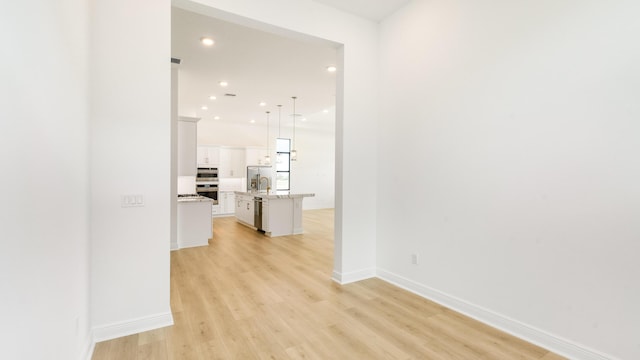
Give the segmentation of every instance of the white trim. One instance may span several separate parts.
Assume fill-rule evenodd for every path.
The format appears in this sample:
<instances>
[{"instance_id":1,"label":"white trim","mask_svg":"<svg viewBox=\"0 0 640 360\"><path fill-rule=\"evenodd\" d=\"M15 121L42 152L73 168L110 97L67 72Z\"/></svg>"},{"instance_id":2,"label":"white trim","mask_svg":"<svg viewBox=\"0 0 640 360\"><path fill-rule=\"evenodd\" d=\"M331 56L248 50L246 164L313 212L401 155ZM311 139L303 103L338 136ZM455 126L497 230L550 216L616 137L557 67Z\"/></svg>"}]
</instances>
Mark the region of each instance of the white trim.
<instances>
[{"instance_id":1,"label":"white trim","mask_svg":"<svg viewBox=\"0 0 640 360\"><path fill-rule=\"evenodd\" d=\"M93 354L96 342L94 341L93 332L92 330L89 330L87 335L85 338L84 344L81 350L79 359L90 360L92 359Z\"/></svg>"},{"instance_id":2,"label":"white trim","mask_svg":"<svg viewBox=\"0 0 640 360\"><path fill-rule=\"evenodd\" d=\"M336 282L343 285L350 283L359 281L375 277L376 273L375 268L367 268L369 269L364 269L353 271L346 273L341 273L334 270L333 272L332 279Z\"/></svg>"},{"instance_id":3,"label":"white trim","mask_svg":"<svg viewBox=\"0 0 640 360\"><path fill-rule=\"evenodd\" d=\"M114 323L93 328L93 337L94 343L109 340L142 332L164 327L173 325L174 324L171 312L166 312L145 317Z\"/></svg>"},{"instance_id":4,"label":"white trim","mask_svg":"<svg viewBox=\"0 0 640 360\"><path fill-rule=\"evenodd\" d=\"M178 121L191 122L196 123L202 119L200 118L184 116L179 116L178 119Z\"/></svg>"},{"instance_id":5,"label":"white trim","mask_svg":"<svg viewBox=\"0 0 640 360\"><path fill-rule=\"evenodd\" d=\"M617 360L615 357L603 354L568 340L564 339L505 316L434 289L388 271L378 268L376 277L456 311L529 342L571 359L580 360Z\"/></svg>"},{"instance_id":6,"label":"white trim","mask_svg":"<svg viewBox=\"0 0 640 360\"><path fill-rule=\"evenodd\" d=\"M177 249L171 249L174 250L178 250L182 249L195 247L208 246L208 238L206 243L200 242L202 241L197 241L183 242L179 244Z\"/></svg>"}]
</instances>

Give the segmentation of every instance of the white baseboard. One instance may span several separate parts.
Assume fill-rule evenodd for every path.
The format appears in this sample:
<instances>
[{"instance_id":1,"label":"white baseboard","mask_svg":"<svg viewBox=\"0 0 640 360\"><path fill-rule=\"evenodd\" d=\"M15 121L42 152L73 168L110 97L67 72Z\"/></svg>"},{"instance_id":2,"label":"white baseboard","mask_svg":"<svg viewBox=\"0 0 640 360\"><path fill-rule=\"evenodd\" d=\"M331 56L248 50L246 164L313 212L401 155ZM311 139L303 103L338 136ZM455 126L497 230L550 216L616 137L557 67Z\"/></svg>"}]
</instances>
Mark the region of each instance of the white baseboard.
<instances>
[{"instance_id":1,"label":"white baseboard","mask_svg":"<svg viewBox=\"0 0 640 360\"><path fill-rule=\"evenodd\" d=\"M383 280L456 311L529 342L571 359L580 360L616 360L616 358L598 352L528 325L455 297L382 269L376 269L377 277Z\"/></svg>"},{"instance_id":2,"label":"white baseboard","mask_svg":"<svg viewBox=\"0 0 640 360\"><path fill-rule=\"evenodd\" d=\"M93 328L93 339L94 343L113 339L138 333L164 327L173 325L173 318L171 312L167 312L153 315L141 318L124 321L96 327Z\"/></svg>"},{"instance_id":3,"label":"white baseboard","mask_svg":"<svg viewBox=\"0 0 640 360\"><path fill-rule=\"evenodd\" d=\"M367 279L375 277L376 273L375 268L369 268L367 269L363 269L349 272L345 273L341 273L334 270L332 276L332 280L342 285Z\"/></svg>"},{"instance_id":4,"label":"white baseboard","mask_svg":"<svg viewBox=\"0 0 640 360\"><path fill-rule=\"evenodd\" d=\"M208 242L204 243L195 241L197 242L184 242L178 245L178 248L174 250L177 250L195 247L207 246L209 245Z\"/></svg>"}]
</instances>

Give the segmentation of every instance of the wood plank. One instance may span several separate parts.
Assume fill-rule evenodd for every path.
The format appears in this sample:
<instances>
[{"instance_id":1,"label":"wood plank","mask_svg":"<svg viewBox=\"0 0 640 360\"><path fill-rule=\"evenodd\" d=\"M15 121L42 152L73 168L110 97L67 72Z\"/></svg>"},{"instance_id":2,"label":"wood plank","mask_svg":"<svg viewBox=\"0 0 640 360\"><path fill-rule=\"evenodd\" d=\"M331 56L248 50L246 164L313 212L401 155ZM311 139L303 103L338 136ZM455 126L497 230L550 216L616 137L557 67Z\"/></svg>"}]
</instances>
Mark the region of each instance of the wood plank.
<instances>
[{"instance_id":1,"label":"wood plank","mask_svg":"<svg viewBox=\"0 0 640 360\"><path fill-rule=\"evenodd\" d=\"M233 217L214 219L214 237L207 246L171 252L171 305L176 325L97 344L93 356L95 360L110 359L339 359L489 359L558 360L564 358L378 279L370 279L342 286L331 280L333 264L333 209L304 211L304 234L270 238L237 223Z\"/></svg>"}]
</instances>

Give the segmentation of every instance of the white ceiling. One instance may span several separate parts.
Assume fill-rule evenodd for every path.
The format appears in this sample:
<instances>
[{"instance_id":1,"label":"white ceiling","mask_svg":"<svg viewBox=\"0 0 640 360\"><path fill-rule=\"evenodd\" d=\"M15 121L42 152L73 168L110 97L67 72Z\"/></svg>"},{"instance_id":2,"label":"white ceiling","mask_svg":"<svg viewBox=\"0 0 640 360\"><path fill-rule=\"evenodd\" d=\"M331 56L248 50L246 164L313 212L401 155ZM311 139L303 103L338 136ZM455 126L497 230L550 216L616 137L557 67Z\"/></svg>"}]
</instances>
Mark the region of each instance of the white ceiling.
<instances>
[{"instance_id":1,"label":"white ceiling","mask_svg":"<svg viewBox=\"0 0 640 360\"><path fill-rule=\"evenodd\" d=\"M324 4L353 14L365 18L378 22L385 18L410 1L411 0L313 0L316 2Z\"/></svg>"},{"instance_id":2,"label":"white ceiling","mask_svg":"<svg viewBox=\"0 0 640 360\"><path fill-rule=\"evenodd\" d=\"M321 41L305 40L299 36L289 38L234 24L174 7L172 11L172 57L181 59L183 63L179 67L179 115L199 117L204 121L218 121L248 124L254 119L256 125L264 125L266 121L266 111L271 111L271 120L276 121L278 114L278 104L282 104L282 122L285 127L292 113L292 96L297 96L296 112L308 121L298 122L297 126L327 130L333 130L335 121L335 73L326 72L327 66L336 64L336 50L334 46ZM375 21L380 21L411 0L312 0ZM211 47L205 47L199 41L203 36L212 37L216 43ZM223 89L218 84L222 80L229 81L229 86ZM261 108L258 104L262 101L267 102L267 106ZM210 95L216 95L217 101L208 100ZM224 93L233 93L236 97L225 97ZM219 116L220 120L214 120L214 116ZM208 106L206 111L201 106ZM328 109L328 114L322 111Z\"/></svg>"},{"instance_id":3,"label":"white ceiling","mask_svg":"<svg viewBox=\"0 0 640 360\"><path fill-rule=\"evenodd\" d=\"M182 59L179 69L179 115L199 117L204 121L236 122L247 126L253 118L257 125L264 125L266 121L266 111L271 111L271 124L277 121L278 111L277 104L282 104L282 122L284 127L290 121L292 112L292 96L297 96L296 111L308 120L304 122L297 116L297 126L313 128L334 129L336 74L326 71L327 66L336 64L336 48L327 43L288 38L226 22L177 8L172 8L172 57ZM199 40L205 36L213 38L216 43L210 47L203 46ZM229 86L225 88L218 86L221 80L229 81ZM225 97L224 93L234 93L237 97ZM268 105L264 107L258 105L264 100ZM217 100L209 100L210 95L215 95ZM201 106L207 106L209 110L202 110ZM214 116L220 116L221 120L214 120ZM324 109L330 109L329 113L323 113Z\"/></svg>"}]
</instances>

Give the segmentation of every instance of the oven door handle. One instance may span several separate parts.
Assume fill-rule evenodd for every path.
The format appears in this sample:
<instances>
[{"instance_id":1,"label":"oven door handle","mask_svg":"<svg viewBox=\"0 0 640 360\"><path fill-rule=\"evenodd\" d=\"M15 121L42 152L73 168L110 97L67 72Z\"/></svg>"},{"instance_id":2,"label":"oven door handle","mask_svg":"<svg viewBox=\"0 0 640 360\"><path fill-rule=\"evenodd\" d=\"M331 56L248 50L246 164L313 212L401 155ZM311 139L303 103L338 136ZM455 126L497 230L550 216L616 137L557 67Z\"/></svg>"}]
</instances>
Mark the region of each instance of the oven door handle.
<instances>
[{"instance_id":1,"label":"oven door handle","mask_svg":"<svg viewBox=\"0 0 640 360\"><path fill-rule=\"evenodd\" d=\"M218 191L218 187L202 187L198 186L196 189L197 192L216 192Z\"/></svg>"}]
</instances>

